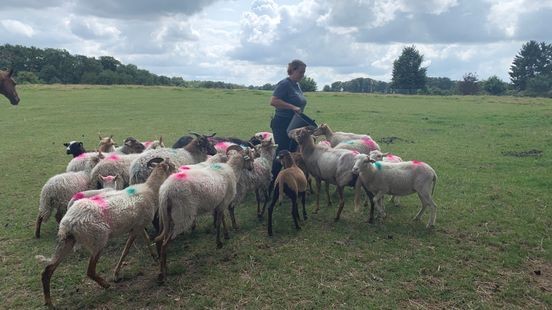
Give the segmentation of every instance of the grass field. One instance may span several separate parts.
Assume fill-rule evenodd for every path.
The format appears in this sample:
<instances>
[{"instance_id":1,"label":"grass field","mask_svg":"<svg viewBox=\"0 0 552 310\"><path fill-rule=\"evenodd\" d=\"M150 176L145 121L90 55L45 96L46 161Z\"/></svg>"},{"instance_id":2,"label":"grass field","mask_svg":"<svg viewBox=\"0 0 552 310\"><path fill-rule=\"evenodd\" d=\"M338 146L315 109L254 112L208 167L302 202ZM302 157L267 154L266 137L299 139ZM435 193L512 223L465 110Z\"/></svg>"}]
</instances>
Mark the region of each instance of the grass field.
<instances>
[{"instance_id":1,"label":"grass field","mask_svg":"<svg viewBox=\"0 0 552 310\"><path fill-rule=\"evenodd\" d=\"M422 222L411 222L419 206L417 196L402 198L400 207L387 206L388 216L383 224L367 224L368 210L353 212L351 190L346 191L346 204L339 223L333 221L337 206L326 207L324 198L320 214L311 214L301 231L293 229L288 202L275 210L274 238L267 238L265 223L257 222L253 197L236 211L241 228L217 250L210 219L204 219L193 234L179 236L168 250L168 281L160 287L156 281L158 267L149 256L141 241L132 248L122 272L123 280L105 291L85 275L89 255L84 251L75 252L61 264L52 278L52 295L55 305L61 308L348 308L459 308L552 308L552 99L501 97L442 97L309 93L306 113L318 122L328 123L334 130L369 133L383 148L404 158L427 161L439 174L435 197L438 208L436 226L432 231L426 230L427 212ZM39 254L49 257L53 252L57 230L53 219L43 225L42 239L34 239L33 234L41 187L49 177L64 170L69 159L62 142L81 139L88 150L96 146L99 132L113 135L119 144L127 135L149 141L162 134L169 147L179 137L191 131L249 138L254 132L267 130L272 110L268 103L270 92L241 90L216 90L149 87L23 86L18 89L22 101L19 107L11 107L5 98L0 98L0 159L2 163L0 175L0 284L1 308L41 308L43 301L40 274L44 267L33 258ZM123 236L111 241L98 265L99 273L109 279L125 240ZM308 210L313 210L313 199L307 198Z\"/></svg>"}]
</instances>

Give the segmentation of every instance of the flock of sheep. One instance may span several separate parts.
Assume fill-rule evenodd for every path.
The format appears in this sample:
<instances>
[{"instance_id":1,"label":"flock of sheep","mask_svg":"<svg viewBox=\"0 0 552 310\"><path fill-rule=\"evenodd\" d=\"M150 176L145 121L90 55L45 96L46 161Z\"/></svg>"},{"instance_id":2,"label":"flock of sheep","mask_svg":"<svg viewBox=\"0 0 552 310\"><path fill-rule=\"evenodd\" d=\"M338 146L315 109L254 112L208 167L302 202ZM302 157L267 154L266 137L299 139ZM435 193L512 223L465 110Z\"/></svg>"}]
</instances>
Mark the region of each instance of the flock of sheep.
<instances>
[{"instance_id":1,"label":"flock of sheep","mask_svg":"<svg viewBox=\"0 0 552 310\"><path fill-rule=\"evenodd\" d=\"M301 199L304 217L306 221L305 194L309 187L311 176L316 182L316 210L318 210L321 182L325 180L327 198L330 203L328 184L336 185L339 198L339 206L335 219L339 220L344 204L344 188L352 185L355 189L355 209L359 209L361 189L365 191L371 203L370 222L374 221L374 207L382 220L385 216L383 201L384 195L392 195L394 203L398 205L398 197L416 192L423 205L415 217L418 221L428 206L431 212L427 227L433 227L437 209L432 197L436 181L436 173L428 164L417 161L403 161L397 156L380 152L379 146L370 136L332 131L328 125L322 124L316 128L306 127L293 130L289 135L299 143L300 152L292 153L285 151L275 154L276 146L269 132L256 133L248 142L233 138L221 138L193 133L180 139L170 148L165 147L161 138L155 142L142 143L131 137L127 138L121 147L116 147L112 137L100 138L98 149L93 152L85 152L82 143L74 141L66 144L68 154L74 155L65 172L51 177L42 188L34 235L39 239L41 226L53 213L59 225L57 244L52 258L36 257L47 264L42 274L43 291L46 305L51 306L50 279L63 258L79 243L91 253L87 275L106 289L110 284L96 273L96 265L109 239L119 235L128 234L128 239L114 271L114 280L119 279L120 268L129 249L137 237L142 237L151 243L146 227L153 226L158 234L154 241L157 249L157 254L148 246L153 258L159 257L160 269L158 280L164 282L167 271L167 253L169 244L180 234L194 229L200 216L213 216L217 247L222 247L221 230L224 238L229 238L224 214L229 214L234 230L238 227L233 210L242 203L248 193L255 193L258 217L262 219L268 203L268 234L272 236L272 215L275 204L286 194L292 201L292 217L296 228L300 229L297 199ZM282 161L283 167L270 189L272 161L277 158ZM316 143L317 136L325 136L325 140Z\"/></svg>"}]
</instances>

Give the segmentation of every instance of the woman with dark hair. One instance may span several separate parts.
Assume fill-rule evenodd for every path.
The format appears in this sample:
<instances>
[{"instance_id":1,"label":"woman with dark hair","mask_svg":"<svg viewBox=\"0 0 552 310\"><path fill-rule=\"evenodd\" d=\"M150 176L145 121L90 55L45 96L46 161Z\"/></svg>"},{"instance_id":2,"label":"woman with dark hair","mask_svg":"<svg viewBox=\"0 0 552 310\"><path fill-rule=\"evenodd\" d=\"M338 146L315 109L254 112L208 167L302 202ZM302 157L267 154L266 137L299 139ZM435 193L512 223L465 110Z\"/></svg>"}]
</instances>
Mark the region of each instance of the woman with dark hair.
<instances>
[{"instance_id":1,"label":"woman with dark hair","mask_svg":"<svg viewBox=\"0 0 552 310\"><path fill-rule=\"evenodd\" d=\"M288 77L280 81L276 86L269 104L275 108L275 113L270 124L273 134L275 142L278 146L276 150L275 154L279 154L280 150L287 150L291 152L296 151L297 147L297 143L288 137L287 130L288 126L292 119L295 113L302 113L307 103L299 84L305 75L306 65L303 61L295 59L291 61L288 65L287 71ZM281 168L281 164L278 160L274 160L272 168L273 182Z\"/></svg>"}]
</instances>

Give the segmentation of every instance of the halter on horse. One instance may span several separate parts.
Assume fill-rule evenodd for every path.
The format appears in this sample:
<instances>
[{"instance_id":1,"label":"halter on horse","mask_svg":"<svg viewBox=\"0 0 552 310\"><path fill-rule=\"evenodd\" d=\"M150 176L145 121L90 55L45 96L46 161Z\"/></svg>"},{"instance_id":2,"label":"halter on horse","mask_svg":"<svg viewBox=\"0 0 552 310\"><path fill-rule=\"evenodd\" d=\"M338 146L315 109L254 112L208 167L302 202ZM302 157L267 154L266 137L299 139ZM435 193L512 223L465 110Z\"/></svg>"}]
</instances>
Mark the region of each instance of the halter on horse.
<instances>
[{"instance_id":1,"label":"halter on horse","mask_svg":"<svg viewBox=\"0 0 552 310\"><path fill-rule=\"evenodd\" d=\"M8 70L10 71L0 71L0 93L10 100L11 105L16 105L19 103L20 99L15 89L16 83L12 78L13 73L13 69Z\"/></svg>"}]
</instances>

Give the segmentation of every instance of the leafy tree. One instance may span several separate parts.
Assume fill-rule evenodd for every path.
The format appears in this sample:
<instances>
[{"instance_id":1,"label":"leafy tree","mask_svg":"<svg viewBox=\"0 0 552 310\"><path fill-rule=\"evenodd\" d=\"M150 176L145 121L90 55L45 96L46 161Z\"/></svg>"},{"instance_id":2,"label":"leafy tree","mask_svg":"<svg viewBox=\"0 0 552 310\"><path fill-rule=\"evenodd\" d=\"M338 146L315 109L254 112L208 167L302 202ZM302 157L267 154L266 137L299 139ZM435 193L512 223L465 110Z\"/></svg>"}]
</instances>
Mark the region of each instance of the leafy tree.
<instances>
[{"instance_id":1,"label":"leafy tree","mask_svg":"<svg viewBox=\"0 0 552 310\"><path fill-rule=\"evenodd\" d=\"M18 83L23 84L39 84L40 82L39 78L38 77L35 73L28 71L19 71L21 72L16 72L16 79Z\"/></svg>"},{"instance_id":2,"label":"leafy tree","mask_svg":"<svg viewBox=\"0 0 552 310\"><path fill-rule=\"evenodd\" d=\"M541 96L552 97L552 77L549 75L540 75L530 79L527 81L526 94L530 96Z\"/></svg>"},{"instance_id":3,"label":"leafy tree","mask_svg":"<svg viewBox=\"0 0 552 310\"><path fill-rule=\"evenodd\" d=\"M331 87L329 85L325 85L323 88L323 91L326 92L330 92L331 91Z\"/></svg>"},{"instance_id":4,"label":"leafy tree","mask_svg":"<svg viewBox=\"0 0 552 310\"><path fill-rule=\"evenodd\" d=\"M116 71L117 69L121 64L118 60L110 56L101 56L100 58L100 62L104 70L107 70Z\"/></svg>"},{"instance_id":5,"label":"leafy tree","mask_svg":"<svg viewBox=\"0 0 552 310\"><path fill-rule=\"evenodd\" d=\"M491 76L487 80L482 82L483 88L486 92L492 95L502 95L506 92L507 88L507 84L495 75Z\"/></svg>"},{"instance_id":6,"label":"leafy tree","mask_svg":"<svg viewBox=\"0 0 552 310\"><path fill-rule=\"evenodd\" d=\"M413 93L417 90L425 88L426 82L426 74L427 68L421 66L423 61L423 57L414 46L411 46L403 48L402 53L397 60L394 61L392 75L392 87L400 92Z\"/></svg>"},{"instance_id":7,"label":"leafy tree","mask_svg":"<svg viewBox=\"0 0 552 310\"><path fill-rule=\"evenodd\" d=\"M540 44L533 40L531 40L523 45L521 50L518 55L516 55L510 69L509 75L514 86L517 90L522 91L526 89L528 80L542 74L548 75L548 74L552 73L552 45L541 42Z\"/></svg>"},{"instance_id":8,"label":"leafy tree","mask_svg":"<svg viewBox=\"0 0 552 310\"><path fill-rule=\"evenodd\" d=\"M311 78L306 76L299 82L301 89L305 92L313 92L317 90L317 83Z\"/></svg>"},{"instance_id":9,"label":"leafy tree","mask_svg":"<svg viewBox=\"0 0 552 310\"><path fill-rule=\"evenodd\" d=\"M461 95L474 95L478 93L479 91L478 79L475 73L468 73L463 76L463 81L458 82L458 89Z\"/></svg>"},{"instance_id":10,"label":"leafy tree","mask_svg":"<svg viewBox=\"0 0 552 310\"><path fill-rule=\"evenodd\" d=\"M58 75L58 71L55 66L54 66L50 64L43 66L42 68L38 75L41 80L48 84L57 83L61 81Z\"/></svg>"}]
</instances>

